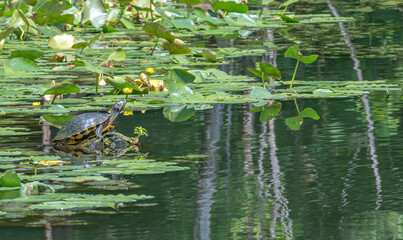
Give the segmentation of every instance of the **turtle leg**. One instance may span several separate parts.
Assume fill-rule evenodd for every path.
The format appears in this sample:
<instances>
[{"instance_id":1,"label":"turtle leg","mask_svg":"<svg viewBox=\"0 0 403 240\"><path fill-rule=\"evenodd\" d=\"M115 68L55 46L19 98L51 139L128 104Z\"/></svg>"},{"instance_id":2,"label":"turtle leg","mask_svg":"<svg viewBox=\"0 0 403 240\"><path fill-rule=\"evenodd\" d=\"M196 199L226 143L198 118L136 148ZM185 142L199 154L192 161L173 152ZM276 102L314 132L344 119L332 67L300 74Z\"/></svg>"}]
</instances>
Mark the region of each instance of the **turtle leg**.
<instances>
[{"instance_id":1,"label":"turtle leg","mask_svg":"<svg viewBox=\"0 0 403 240\"><path fill-rule=\"evenodd\" d=\"M95 143L97 143L101 141L102 143L102 148L104 148L104 140L103 142L104 137L102 135L102 131L104 127L101 125L96 129L96 133L97 139L96 138Z\"/></svg>"},{"instance_id":2,"label":"turtle leg","mask_svg":"<svg viewBox=\"0 0 403 240\"><path fill-rule=\"evenodd\" d=\"M96 135L99 139L103 139L102 133L103 127L101 124L97 129L96 131Z\"/></svg>"}]
</instances>

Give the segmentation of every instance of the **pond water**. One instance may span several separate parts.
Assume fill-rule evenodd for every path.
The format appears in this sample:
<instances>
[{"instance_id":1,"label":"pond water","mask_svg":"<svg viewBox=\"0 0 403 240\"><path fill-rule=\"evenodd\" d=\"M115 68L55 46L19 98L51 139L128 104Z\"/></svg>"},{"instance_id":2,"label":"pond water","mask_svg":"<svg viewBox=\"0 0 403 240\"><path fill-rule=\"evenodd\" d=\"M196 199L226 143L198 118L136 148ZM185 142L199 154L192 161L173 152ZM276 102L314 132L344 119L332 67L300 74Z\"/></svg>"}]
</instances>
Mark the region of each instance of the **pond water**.
<instances>
[{"instance_id":1,"label":"pond water","mask_svg":"<svg viewBox=\"0 0 403 240\"><path fill-rule=\"evenodd\" d=\"M164 117L162 109L137 112L132 116L119 116L115 124L118 131L130 136L134 125L146 128L150 136L140 139L140 153L148 153L148 159L175 162L189 169L150 175L105 175L108 177L134 183L139 186L125 190L98 189L95 193L151 194L152 199L139 201L110 212L87 212L62 216L28 216L0 219L1 239L83 239L403 239L403 124L403 104L401 92L380 91L359 97L335 99L297 100L299 109L310 107L317 111L320 120L305 119L299 132L290 130L285 123L285 119L297 115L294 101L283 101L281 114L265 124L259 121L259 113L248 113L253 105L216 105L211 109L196 112L195 116L184 122L171 122ZM315 3L316 13L329 13L356 17L354 22L333 24L327 35L325 27L298 28L289 32L321 56L318 62L300 67L297 80L320 80L339 81L384 80L402 86L403 67L402 62L403 16L401 3L390 1L364 2L360 4L328 1ZM6 117L13 122L0 121L0 127L15 126L29 129L31 135L23 136L0 137L0 150L14 148L20 151L43 151L43 155L56 155L48 143L59 130L39 122L40 115L23 115L13 114ZM270 54L259 56L236 58L220 68L230 74L247 74L246 67L254 67L254 62L263 60L274 61L284 72L283 78L291 78L295 62ZM267 32L274 39L284 39L283 33ZM213 45L230 44L229 40L218 40ZM86 156L93 161L97 156ZM318 35L312 34L320 30L324 31ZM60 190L66 192L79 190Z\"/></svg>"}]
</instances>

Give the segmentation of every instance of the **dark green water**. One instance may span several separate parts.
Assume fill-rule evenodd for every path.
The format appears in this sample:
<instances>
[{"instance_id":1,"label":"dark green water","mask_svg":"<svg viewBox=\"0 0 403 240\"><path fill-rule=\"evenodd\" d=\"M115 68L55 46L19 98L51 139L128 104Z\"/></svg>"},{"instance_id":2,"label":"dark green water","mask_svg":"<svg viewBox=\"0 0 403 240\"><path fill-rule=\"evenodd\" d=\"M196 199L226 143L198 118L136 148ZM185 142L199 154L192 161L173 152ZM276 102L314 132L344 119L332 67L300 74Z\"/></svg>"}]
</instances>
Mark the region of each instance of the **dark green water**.
<instances>
[{"instance_id":1,"label":"dark green water","mask_svg":"<svg viewBox=\"0 0 403 240\"><path fill-rule=\"evenodd\" d=\"M80 214L69 217L85 226L63 226L63 221L56 217L42 217L46 224L38 227L29 224L37 219L12 219L2 222L0 239L114 239L403 239L403 104L401 92L377 92L367 96L345 99L297 101L300 109L311 107L315 109L321 118L317 120L305 119L301 131L291 131L285 124L285 118L297 115L294 102L283 102L282 113L269 123L260 123L258 114L248 113L252 106L246 105L217 105L212 109L200 112L186 122L173 123L164 118L161 109L119 118L115 126L120 132L128 134L133 124L145 127L151 136L142 140L141 152L148 152L150 158L163 160L178 156L204 153L210 157L180 163L191 168L187 171L145 176L124 176L126 180L140 184L142 188L120 192L153 195L155 199L138 202L140 205L123 208L137 213L120 213L113 215ZM327 26L294 29L291 33L301 39L312 39L310 46L315 53L319 53L321 57L317 63L310 65L302 65L298 73L297 80L384 80L401 85L403 80L402 44L403 34L403 21L402 6L390 5L378 1L353 4L318 2L315 11L326 13L337 13L343 16L354 16L358 21L333 26L326 30ZM29 127L33 132L31 136L2 139L0 147L12 146L22 148L50 150L42 143L50 138L36 116L27 122L27 116L14 116L15 126ZM284 78L291 78L294 62L280 56L276 59L268 55L252 58L235 58L231 64L221 69L233 74L246 73L241 71L262 59L274 61L284 72ZM273 39L284 39L276 33L272 33ZM52 128L51 136L56 135L57 129ZM332 33L312 35L321 31Z\"/></svg>"}]
</instances>

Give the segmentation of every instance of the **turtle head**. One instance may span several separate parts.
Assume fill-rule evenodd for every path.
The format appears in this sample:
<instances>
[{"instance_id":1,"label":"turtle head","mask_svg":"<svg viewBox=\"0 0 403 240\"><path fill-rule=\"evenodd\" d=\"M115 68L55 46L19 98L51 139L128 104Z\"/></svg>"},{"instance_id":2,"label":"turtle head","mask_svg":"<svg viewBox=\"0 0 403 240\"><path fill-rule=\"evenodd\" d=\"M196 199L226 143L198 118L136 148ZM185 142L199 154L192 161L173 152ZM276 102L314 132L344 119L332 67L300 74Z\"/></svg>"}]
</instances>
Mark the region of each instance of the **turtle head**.
<instances>
[{"instance_id":1,"label":"turtle head","mask_svg":"<svg viewBox=\"0 0 403 240\"><path fill-rule=\"evenodd\" d=\"M123 110L124 107L127 101L123 97L123 99L117 102L112 108L111 113L110 111L109 125L110 125L114 122L116 118L119 114L121 110Z\"/></svg>"}]
</instances>

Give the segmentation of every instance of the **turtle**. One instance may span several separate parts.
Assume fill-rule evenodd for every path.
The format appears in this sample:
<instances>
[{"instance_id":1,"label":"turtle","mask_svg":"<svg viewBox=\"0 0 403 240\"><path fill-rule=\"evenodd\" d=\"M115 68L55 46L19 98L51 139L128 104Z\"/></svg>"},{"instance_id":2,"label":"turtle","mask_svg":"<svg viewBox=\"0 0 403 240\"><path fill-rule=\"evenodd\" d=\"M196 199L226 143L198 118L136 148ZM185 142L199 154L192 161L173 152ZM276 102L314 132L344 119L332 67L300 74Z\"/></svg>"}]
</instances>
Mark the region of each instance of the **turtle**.
<instances>
[{"instance_id":1,"label":"turtle","mask_svg":"<svg viewBox=\"0 0 403 240\"><path fill-rule=\"evenodd\" d=\"M115 104L112 108L110 114L104 113L84 113L76 116L70 120L62 127L53 140L52 143L58 145L73 145L81 143L84 140L92 138L97 137L102 139L104 133L112 131L114 128L113 124L119 113L124 107L126 103L126 99L122 99Z\"/></svg>"}]
</instances>

